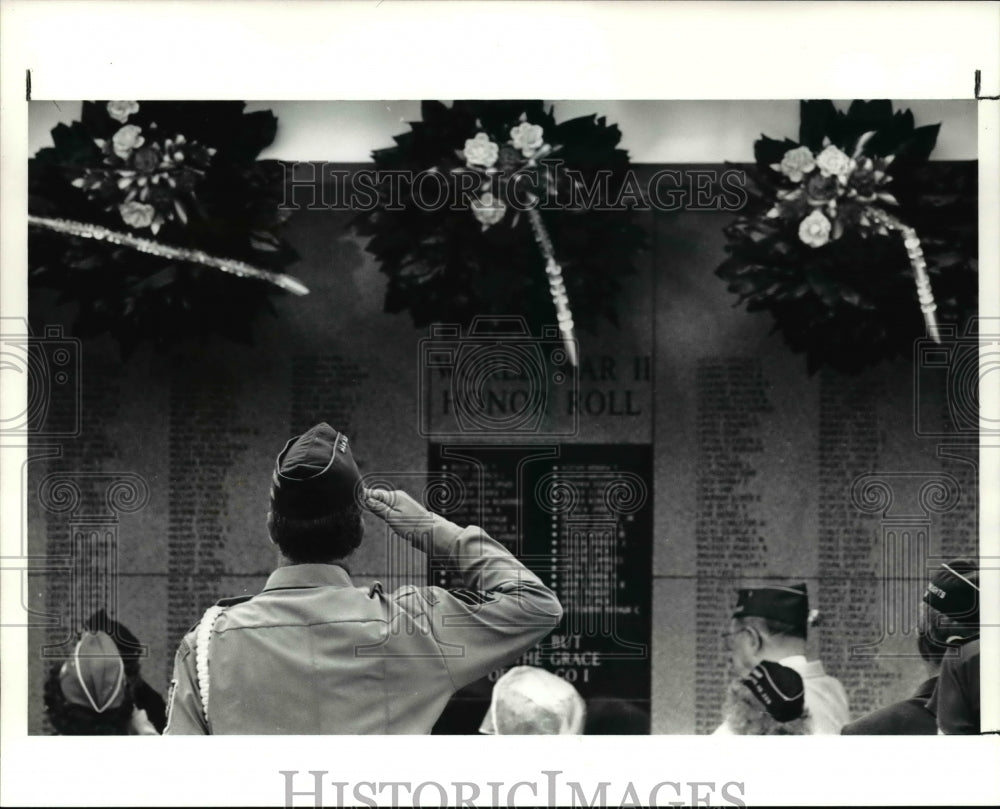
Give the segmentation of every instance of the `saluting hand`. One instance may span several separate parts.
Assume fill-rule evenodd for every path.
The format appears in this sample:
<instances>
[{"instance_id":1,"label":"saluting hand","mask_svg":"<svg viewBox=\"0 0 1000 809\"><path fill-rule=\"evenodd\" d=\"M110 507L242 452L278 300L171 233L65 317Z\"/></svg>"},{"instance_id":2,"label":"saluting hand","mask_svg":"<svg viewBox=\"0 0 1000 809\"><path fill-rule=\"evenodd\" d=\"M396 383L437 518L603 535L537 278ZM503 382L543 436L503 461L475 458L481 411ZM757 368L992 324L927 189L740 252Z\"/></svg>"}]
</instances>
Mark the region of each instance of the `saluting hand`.
<instances>
[{"instance_id":1,"label":"saluting hand","mask_svg":"<svg viewBox=\"0 0 1000 809\"><path fill-rule=\"evenodd\" d=\"M364 488L364 503L369 510L381 518L400 536L407 540L415 547L426 552L435 544L452 539L462 530L459 526L428 510L404 491Z\"/></svg>"}]
</instances>

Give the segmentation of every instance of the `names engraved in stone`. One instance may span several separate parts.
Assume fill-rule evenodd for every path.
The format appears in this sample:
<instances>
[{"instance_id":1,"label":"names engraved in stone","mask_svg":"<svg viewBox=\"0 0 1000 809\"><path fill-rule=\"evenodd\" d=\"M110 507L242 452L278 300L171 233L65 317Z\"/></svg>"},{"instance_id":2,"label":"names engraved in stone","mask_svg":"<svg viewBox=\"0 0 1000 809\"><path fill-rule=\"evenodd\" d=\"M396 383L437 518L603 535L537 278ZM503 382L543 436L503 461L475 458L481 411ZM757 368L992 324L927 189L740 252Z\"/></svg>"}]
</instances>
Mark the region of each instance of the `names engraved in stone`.
<instances>
[{"instance_id":1,"label":"names engraved in stone","mask_svg":"<svg viewBox=\"0 0 1000 809\"><path fill-rule=\"evenodd\" d=\"M227 480L230 471L238 467L243 455L254 443L259 431L240 421L237 395L233 385L205 385L195 388L174 384L171 389L169 427L167 631L169 648L174 648L206 609L226 594L222 592L222 579L231 569L232 560L227 553L229 526L235 516L229 511L230 485Z\"/></svg>"},{"instance_id":2,"label":"names engraved in stone","mask_svg":"<svg viewBox=\"0 0 1000 809\"><path fill-rule=\"evenodd\" d=\"M697 439L695 543L697 579L695 598L695 724L697 733L711 733L722 721L721 709L728 678L728 654L720 634L728 626L733 589L741 577L759 575L767 570L767 522L761 515L761 492L757 469L766 462L761 426L772 409L760 361L752 357L708 357L699 361L696 369Z\"/></svg>"}]
</instances>

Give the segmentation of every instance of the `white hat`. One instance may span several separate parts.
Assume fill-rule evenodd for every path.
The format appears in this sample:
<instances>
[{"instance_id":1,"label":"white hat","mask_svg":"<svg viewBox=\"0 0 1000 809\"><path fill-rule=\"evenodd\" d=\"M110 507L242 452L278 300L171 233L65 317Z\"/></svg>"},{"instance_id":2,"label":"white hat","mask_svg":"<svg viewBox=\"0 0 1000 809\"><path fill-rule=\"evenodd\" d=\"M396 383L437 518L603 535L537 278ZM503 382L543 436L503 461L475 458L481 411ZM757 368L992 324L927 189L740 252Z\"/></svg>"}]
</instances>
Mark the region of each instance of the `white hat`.
<instances>
[{"instance_id":1,"label":"white hat","mask_svg":"<svg viewBox=\"0 0 1000 809\"><path fill-rule=\"evenodd\" d=\"M527 666L516 666L500 677L494 685L490 708L480 727L480 733L504 735L579 735L583 733L585 714L585 703L574 687L563 679L543 669Z\"/></svg>"}]
</instances>

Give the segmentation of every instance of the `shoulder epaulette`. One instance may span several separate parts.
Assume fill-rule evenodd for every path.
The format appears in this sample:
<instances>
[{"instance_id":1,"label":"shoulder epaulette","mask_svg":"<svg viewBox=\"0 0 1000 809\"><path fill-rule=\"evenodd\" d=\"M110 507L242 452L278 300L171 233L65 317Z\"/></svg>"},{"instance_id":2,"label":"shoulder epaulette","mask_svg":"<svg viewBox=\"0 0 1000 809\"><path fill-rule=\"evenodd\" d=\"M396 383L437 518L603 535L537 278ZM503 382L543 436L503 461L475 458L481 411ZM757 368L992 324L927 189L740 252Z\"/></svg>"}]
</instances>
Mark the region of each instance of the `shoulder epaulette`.
<instances>
[{"instance_id":1,"label":"shoulder epaulette","mask_svg":"<svg viewBox=\"0 0 1000 809\"><path fill-rule=\"evenodd\" d=\"M224 607L228 607L244 603L252 599L253 595L246 595L242 596L239 596L224 598L217 601L215 606Z\"/></svg>"}]
</instances>

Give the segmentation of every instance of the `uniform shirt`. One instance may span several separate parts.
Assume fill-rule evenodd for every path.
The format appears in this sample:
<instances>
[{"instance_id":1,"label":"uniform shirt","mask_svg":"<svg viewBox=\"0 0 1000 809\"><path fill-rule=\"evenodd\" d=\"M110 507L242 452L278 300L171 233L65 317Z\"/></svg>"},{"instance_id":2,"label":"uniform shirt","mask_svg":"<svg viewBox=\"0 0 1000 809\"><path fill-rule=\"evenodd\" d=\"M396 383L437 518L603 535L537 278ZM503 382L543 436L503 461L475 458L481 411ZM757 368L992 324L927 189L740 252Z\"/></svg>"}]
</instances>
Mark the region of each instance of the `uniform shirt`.
<instances>
[{"instance_id":1,"label":"uniform shirt","mask_svg":"<svg viewBox=\"0 0 1000 809\"><path fill-rule=\"evenodd\" d=\"M775 662L794 670L802 677L805 691L805 705L812 719L812 735L837 735L850 718L846 692L839 680L826 674L821 660L809 661L802 655L793 655ZM728 723L724 721L712 735L733 735Z\"/></svg>"},{"instance_id":2,"label":"uniform shirt","mask_svg":"<svg viewBox=\"0 0 1000 809\"><path fill-rule=\"evenodd\" d=\"M967 735L980 733L980 679L979 662L980 642L977 638L962 645L957 656L945 658L936 687L927 704L928 709L934 712L937 718L937 730L944 735Z\"/></svg>"},{"instance_id":3,"label":"uniform shirt","mask_svg":"<svg viewBox=\"0 0 1000 809\"><path fill-rule=\"evenodd\" d=\"M825 673L822 662L818 660L809 661L802 655L794 655L778 661L782 665L789 667L798 672L803 680L805 691L805 704L812 717L814 735L837 735L850 719L847 694L839 680Z\"/></svg>"},{"instance_id":4,"label":"uniform shirt","mask_svg":"<svg viewBox=\"0 0 1000 809\"><path fill-rule=\"evenodd\" d=\"M186 635L177 651L166 734L428 734L453 692L515 659L557 626L563 611L554 594L507 550L475 527L434 531L435 554L448 555L469 589L451 591L436 587L406 586L387 596L380 587L354 588L348 573L339 565L305 564L284 566L271 573L262 594L227 608L216 621L209 642L208 718L203 712L195 658L196 630Z\"/></svg>"},{"instance_id":5,"label":"uniform shirt","mask_svg":"<svg viewBox=\"0 0 1000 809\"><path fill-rule=\"evenodd\" d=\"M937 679L937 675L924 682L911 697L872 712L844 726L841 731L841 735L933 735L937 733L937 725L935 715L927 706L928 700L933 692Z\"/></svg>"}]
</instances>

